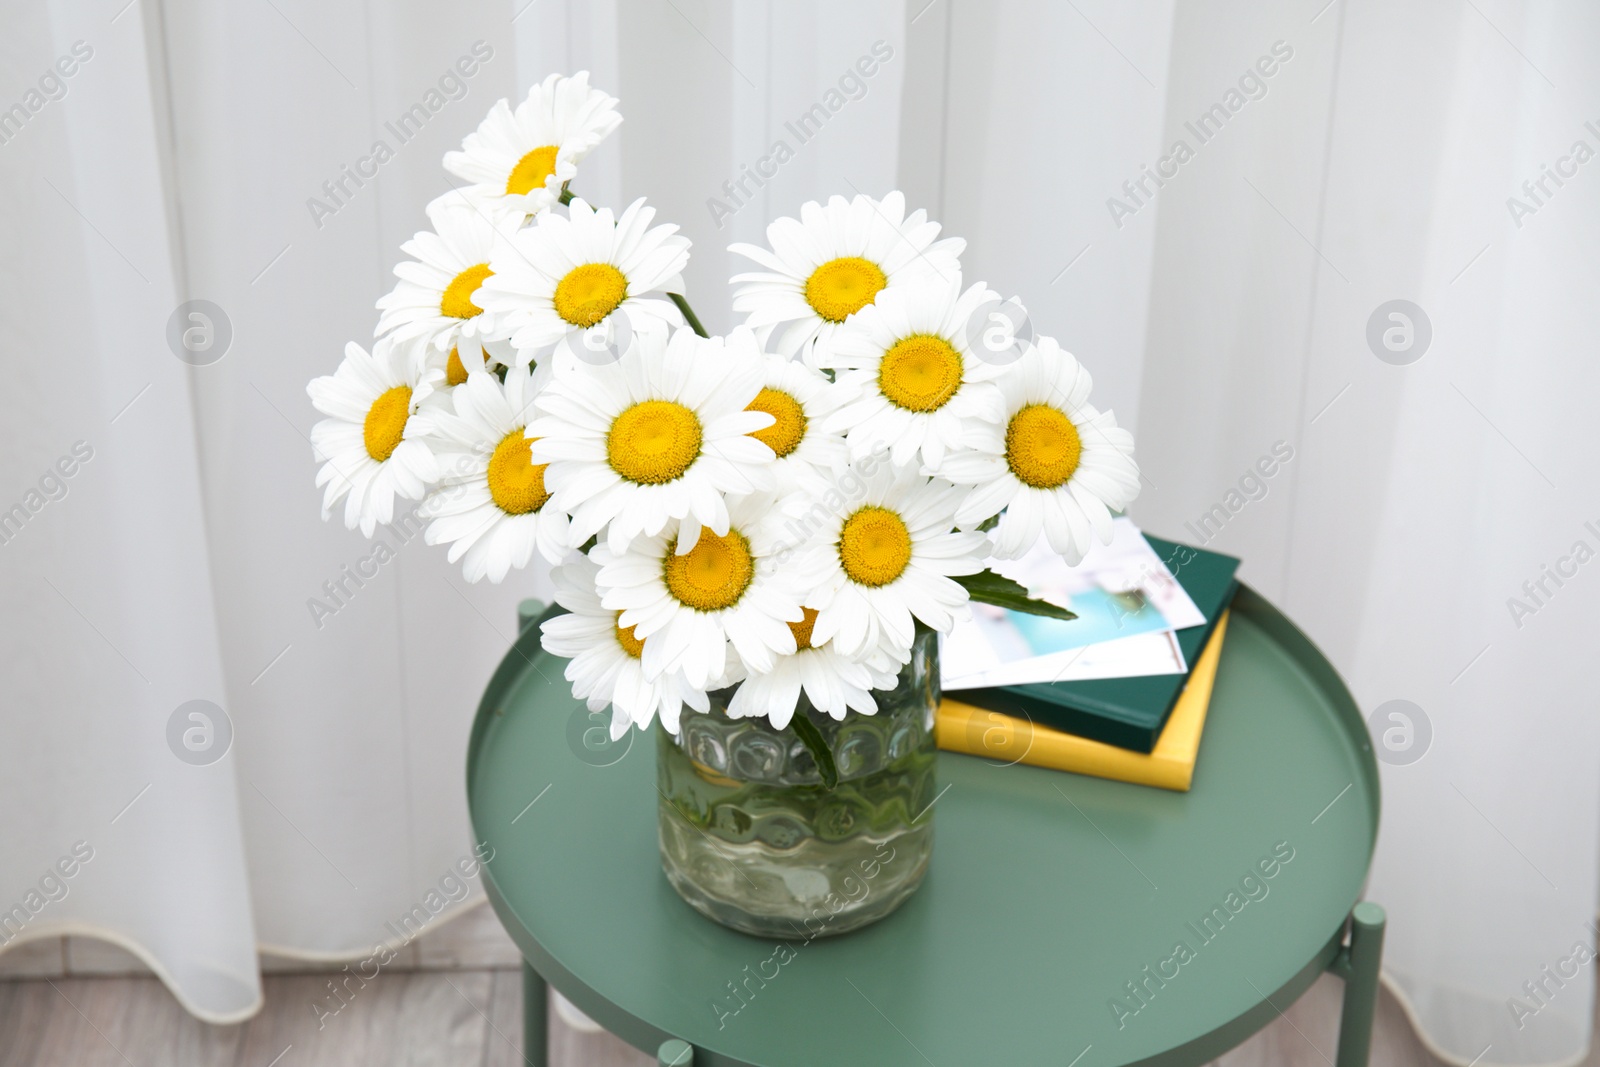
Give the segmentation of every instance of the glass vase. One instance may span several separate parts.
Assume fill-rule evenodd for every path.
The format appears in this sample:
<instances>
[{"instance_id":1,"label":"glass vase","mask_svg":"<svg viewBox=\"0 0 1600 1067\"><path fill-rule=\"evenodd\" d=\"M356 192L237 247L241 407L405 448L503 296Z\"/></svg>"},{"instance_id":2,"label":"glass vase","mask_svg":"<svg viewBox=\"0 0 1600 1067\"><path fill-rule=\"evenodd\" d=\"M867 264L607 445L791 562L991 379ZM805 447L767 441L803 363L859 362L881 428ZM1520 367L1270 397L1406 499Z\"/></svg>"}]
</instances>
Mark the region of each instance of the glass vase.
<instances>
[{"instance_id":1,"label":"glass vase","mask_svg":"<svg viewBox=\"0 0 1600 1067\"><path fill-rule=\"evenodd\" d=\"M886 917L916 890L926 871L932 849L936 754L933 727L939 692L937 634L920 631L894 688L874 692L879 711L870 717L851 712L842 723L816 711L802 694L795 715L805 715L827 743L838 770L837 786L826 788L813 756L791 726L775 731L766 717L730 719L725 709L732 690L713 693L707 714L684 709L677 737L657 725L660 845L665 876L692 907L720 924L754 935L802 940L845 933Z\"/></svg>"}]
</instances>

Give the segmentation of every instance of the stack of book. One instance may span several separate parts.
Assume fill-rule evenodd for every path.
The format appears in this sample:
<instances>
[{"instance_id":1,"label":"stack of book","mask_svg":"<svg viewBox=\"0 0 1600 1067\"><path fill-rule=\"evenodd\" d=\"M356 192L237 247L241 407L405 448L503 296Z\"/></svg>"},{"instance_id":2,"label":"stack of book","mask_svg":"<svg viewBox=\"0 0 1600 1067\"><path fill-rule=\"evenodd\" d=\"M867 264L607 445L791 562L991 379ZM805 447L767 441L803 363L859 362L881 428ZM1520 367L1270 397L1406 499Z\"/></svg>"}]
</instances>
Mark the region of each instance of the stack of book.
<instances>
[{"instance_id":1,"label":"stack of book","mask_svg":"<svg viewBox=\"0 0 1600 1067\"><path fill-rule=\"evenodd\" d=\"M1188 600L1167 619L1183 625L1136 638L1119 634L1070 650L995 667L987 646L1002 643L969 633L956 659L966 672L953 678L946 668L946 692L936 720L938 747L1006 764L1018 762L1180 791L1190 788L1227 627L1228 609L1237 586L1238 559L1142 534L1120 519L1119 542L1139 536L1159 560L1155 582L1145 581L1146 589L1176 582ZM1126 651L1138 640L1148 652L1164 637L1173 648L1171 664L1137 667ZM1047 679L970 687L971 681L1026 677L1025 663L1049 664ZM970 646L983 642L986 670L973 670ZM1049 622L1053 627L1096 626L1093 616L1071 622ZM1078 665L1095 662L1110 664L1097 670ZM1120 661L1132 675L1117 677ZM1066 606L1078 611L1079 596ZM1133 603L1146 607L1136 591Z\"/></svg>"}]
</instances>

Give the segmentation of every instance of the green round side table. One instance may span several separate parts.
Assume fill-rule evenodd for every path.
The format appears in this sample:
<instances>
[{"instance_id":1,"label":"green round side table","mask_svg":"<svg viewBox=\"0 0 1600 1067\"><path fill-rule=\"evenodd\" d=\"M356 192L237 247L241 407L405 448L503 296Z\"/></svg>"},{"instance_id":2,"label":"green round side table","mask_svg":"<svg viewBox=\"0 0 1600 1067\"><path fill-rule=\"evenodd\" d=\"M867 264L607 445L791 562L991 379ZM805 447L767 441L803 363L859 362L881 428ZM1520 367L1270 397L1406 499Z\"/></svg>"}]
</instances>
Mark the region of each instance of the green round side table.
<instances>
[{"instance_id":1,"label":"green round side table","mask_svg":"<svg viewBox=\"0 0 1600 1067\"><path fill-rule=\"evenodd\" d=\"M776 943L725 930L693 912L668 885L658 863L654 737L634 731L614 745L605 738L607 714L589 716L561 675L566 663L538 647L537 604L525 604L520 635L488 685L472 732L466 776L475 835L495 851L482 876L492 904L524 955L525 1057L535 1066L546 1063L546 982L617 1036L677 1067L805 1067L848 1062L876 1067L1200 1065L1233 1047L1274 1019L1327 969L1346 978L1337 1067L1366 1065L1384 926L1382 909L1359 902L1378 826L1379 784L1368 734L1352 698L1323 656L1275 607L1246 587L1234 603L1192 791L1178 793L948 753L940 755L934 858L921 890L887 920L844 937Z\"/></svg>"}]
</instances>

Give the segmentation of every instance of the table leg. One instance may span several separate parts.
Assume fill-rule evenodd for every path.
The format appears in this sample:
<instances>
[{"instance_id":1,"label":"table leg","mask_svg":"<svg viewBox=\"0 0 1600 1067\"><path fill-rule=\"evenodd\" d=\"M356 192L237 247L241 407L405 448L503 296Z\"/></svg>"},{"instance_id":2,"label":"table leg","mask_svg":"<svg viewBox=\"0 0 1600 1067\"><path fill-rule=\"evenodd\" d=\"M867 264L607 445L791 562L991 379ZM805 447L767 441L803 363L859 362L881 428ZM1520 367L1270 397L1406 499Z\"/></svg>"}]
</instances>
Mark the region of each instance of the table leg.
<instances>
[{"instance_id":1,"label":"table leg","mask_svg":"<svg viewBox=\"0 0 1600 1067\"><path fill-rule=\"evenodd\" d=\"M522 966L523 1019L523 1060L532 1067L547 1067L548 1047L547 984L525 959Z\"/></svg>"},{"instance_id":2,"label":"table leg","mask_svg":"<svg viewBox=\"0 0 1600 1067\"><path fill-rule=\"evenodd\" d=\"M658 1067L693 1067L694 1059L694 1049L685 1042L675 1039L669 1039L660 1046L658 1052Z\"/></svg>"},{"instance_id":3,"label":"table leg","mask_svg":"<svg viewBox=\"0 0 1600 1067\"><path fill-rule=\"evenodd\" d=\"M1336 1067L1367 1067L1370 1053L1371 1037L1378 993L1380 967L1386 920L1385 910L1373 903L1364 901L1356 904L1351 915L1350 943L1343 951L1337 968L1346 984L1343 1001Z\"/></svg>"}]
</instances>

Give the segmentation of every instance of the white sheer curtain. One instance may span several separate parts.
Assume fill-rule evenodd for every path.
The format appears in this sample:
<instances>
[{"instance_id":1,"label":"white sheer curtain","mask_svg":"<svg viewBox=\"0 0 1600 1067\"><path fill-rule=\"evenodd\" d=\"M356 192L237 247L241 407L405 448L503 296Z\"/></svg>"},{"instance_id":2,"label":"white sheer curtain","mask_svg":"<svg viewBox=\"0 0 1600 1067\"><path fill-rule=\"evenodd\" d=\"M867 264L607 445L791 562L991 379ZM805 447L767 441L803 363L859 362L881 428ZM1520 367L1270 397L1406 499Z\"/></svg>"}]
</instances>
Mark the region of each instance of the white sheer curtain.
<instances>
[{"instance_id":1,"label":"white sheer curtain","mask_svg":"<svg viewBox=\"0 0 1600 1067\"><path fill-rule=\"evenodd\" d=\"M1288 609L1332 655L1368 712L1395 698L1415 702L1432 726L1425 757L1385 767L1385 820L1370 894L1391 909L1387 976L1434 1047L1462 1063L1569 1063L1588 1043L1592 969L1552 982L1594 913L1597 846L1595 683L1586 671L1600 577L1544 578L1582 540L1600 550L1592 407L1596 206L1588 165L1529 200L1520 187L1588 141L1597 15L1574 2L1521 11L1507 4L1245 3L767 3L520 0L472 7L145 0L14 12L0 57L25 91L82 41L91 50L0 145L0 179L13 204L0 257L13 411L0 427L1 508L24 507L0 546L6 730L0 765L0 909L41 890L18 939L90 932L139 951L198 1016L244 1018L259 1004L255 951L359 959L468 852L461 760L476 694L510 638L514 603L540 580L473 588L414 537L358 586L345 575L375 551L367 540L317 519L304 381L332 366L343 340L367 338L399 248L445 180L437 161L499 96L515 96L548 71L586 68L622 99L627 122L583 171L583 192L606 204L646 195L696 242L687 282L708 326L727 326L728 245L813 197L900 188L969 242L968 271L1011 293L1096 372L1099 397L1137 430L1149 484L1134 513L1151 530L1182 538L1218 504L1228 517L1210 543L1245 557L1245 576ZM182 299L220 305L234 331L226 357L189 368L168 349L167 320ZM234 742L222 760L192 766L168 750L168 719L195 698L226 708ZM1368 317L1399 298L1426 310L1432 346L1407 366L1381 361L1368 346ZM1295 454L1270 480L1240 482L1280 440ZM782 140L790 157L761 183L746 177ZM79 840L95 857L40 887ZM789 125L822 103L825 128L803 139ZM1202 140L1187 127L1220 103L1227 113ZM391 126L420 103L428 117L402 139ZM1513 1016L1527 980L1546 988ZM81 440L93 457L56 467ZM1537 208L1513 221L1508 195ZM1538 609L1514 621L1508 597ZM393 153L370 173L376 140Z\"/></svg>"},{"instance_id":2,"label":"white sheer curtain","mask_svg":"<svg viewBox=\"0 0 1600 1067\"><path fill-rule=\"evenodd\" d=\"M6 200L3 275L9 412L0 431L5 515L0 570L5 742L0 745L0 794L10 816L0 826L0 928L10 944L71 931L114 939L143 956L190 1009L218 1020L244 1017L258 998L251 901L233 758L202 767L181 763L166 745L167 718L195 698L226 704L234 682L225 672L203 512L189 378L165 342L166 319L178 301L154 110L139 16L64 4L13 6L7 12L6 84L36 90L11 112L0 157Z\"/></svg>"},{"instance_id":3,"label":"white sheer curtain","mask_svg":"<svg viewBox=\"0 0 1600 1067\"><path fill-rule=\"evenodd\" d=\"M2 53L11 85L44 85L0 145L0 172L12 202L1 259L14 413L0 425L6 504L23 506L0 545L6 744L0 747L0 797L17 816L0 827L0 901L25 909L3 932L5 948L70 932L115 940L147 960L193 1013L218 1023L246 1018L260 1005L256 952L360 960L470 852L461 770L475 698L512 637L515 601L544 589L538 573L500 587L469 587L437 552L391 531L369 540L319 520L304 382L334 366L345 339L367 339L401 242L424 224L423 205L446 187L439 162L499 96L516 96L549 71L586 68L627 102L625 130L586 165L582 191L605 204L646 194L697 241L689 281L711 325L726 326L727 242L757 237L770 214L851 182L880 193L893 185L902 55L896 55L763 192L719 229L707 203L880 40L902 48L902 8L664 5L510 3L444 11L436 5L207 4L196 0L143 0L93 9L62 3L10 15ZM190 699L223 707L234 736L223 758L201 766L180 761L168 747L169 718ZM184 299L213 301L232 330L222 358L191 368L168 347L168 318ZM81 41L70 78L50 73Z\"/></svg>"},{"instance_id":4,"label":"white sheer curtain","mask_svg":"<svg viewBox=\"0 0 1600 1067\"><path fill-rule=\"evenodd\" d=\"M1600 740L1592 650L1600 633L1600 583L1576 562L1600 548L1593 406L1600 380L1591 352L1597 316L1587 293L1600 272L1592 238L1600 219L1591 172L1563 160L1581 139L1592 156L1600 140L1585 124L1596 96L1600 19L1592 5L1342 3L1291 5L1268 16L1248 5L1179 5L1164 141L1174 140L1277 40L1293 48L1263 98L1251 102L1161 191L1141 416L1142 458L1158 486L1138 503L1141 522L1181 537L1280 439L1295 448L1294 460L1229 518L1214 543L1245 558L1244 576L1284 606L1331 656L1368 714L1394 699L1413 702L1432 728L1383 770L1384 816L1369 895L1390 910L1385 974L1434 1051L1461 1064L1575 1063L1589 1041L1594 972L1574 946L1593 947ZM1416 303L1431 322L1431 345L1413 363L1388 364L1368 345L1368 320L1381 306L1395 299ZM1544 180L1536 215L1512 214L1508 196L1534 205L1521 183ZM1542 164L1577 176L1542 180ZM1512 612L1511 597L1537 611Z\"/></svg>"},{"instance_id":5,"label":"white sheer curtain","mask_svg":"<svg viewBox=\"0 0 1600 1067\"><path fill-rule=\"evenodd\" d=\"M1600 588L1584 563L1600 550L1600 477L1593 471L1596 313L1585 295L1600 272L1592 241L1600 216L1586 161L1600 151L1594 113L1600 20L1593 6L1312 1L1301 4L941 3L912 25L913 67L935 72L907 102L903 135L924 147L902 161L902 181L970 241L969 266L1026 301L1038 328L1057 335L1095 370L1099 394L1137 426L1147 486L1133 513L1148 529L1241 555L1244 577L1283 605L1332 656L1368 714L1395 699L1413 703L1411 737L1385 710L1377 740L1392 727L1383 824L1369 893L1391 912L1385 975L1434 1052L1459 1064L1570 1064L1582 1058L1591 1030L1600 738L1589 652L1600 634ZM1374 354L1367 322L1393 299L1419 304L1432 326L1427 352ZM1294 456L1264 480L1255 465L1282 443Z\"/></svg>"}]
</instances>

